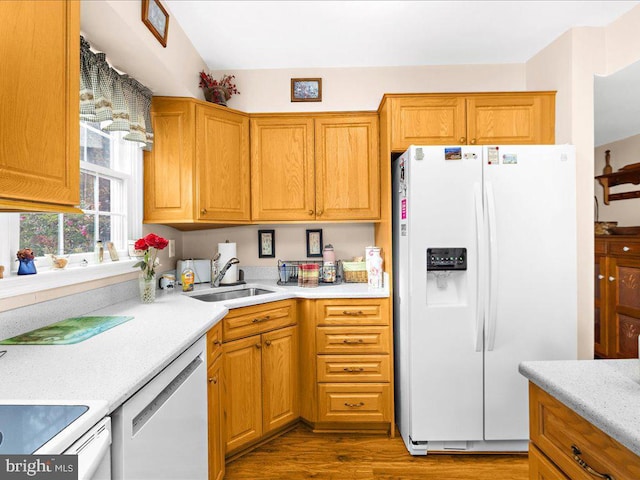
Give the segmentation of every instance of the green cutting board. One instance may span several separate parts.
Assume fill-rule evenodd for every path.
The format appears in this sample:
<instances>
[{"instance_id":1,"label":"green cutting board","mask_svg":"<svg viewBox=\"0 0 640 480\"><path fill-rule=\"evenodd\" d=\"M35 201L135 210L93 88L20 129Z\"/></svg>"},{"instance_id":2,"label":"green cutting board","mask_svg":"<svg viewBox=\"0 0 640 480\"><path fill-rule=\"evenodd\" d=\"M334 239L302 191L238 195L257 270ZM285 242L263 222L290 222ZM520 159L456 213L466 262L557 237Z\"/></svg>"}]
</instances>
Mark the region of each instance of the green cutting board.
<instances>
[{"instance_id":1,"label":"green cutting board","mask_svg":"<svg viewBox=\"0 0 640 480\"><path fill-rule=\"evenodd\" d=\"M131 316L88 316L84 317L72 317L50 325L1 341L0 345L63 345L79 343L85 340L134 318Z\"/></svg>"}]
</instances>

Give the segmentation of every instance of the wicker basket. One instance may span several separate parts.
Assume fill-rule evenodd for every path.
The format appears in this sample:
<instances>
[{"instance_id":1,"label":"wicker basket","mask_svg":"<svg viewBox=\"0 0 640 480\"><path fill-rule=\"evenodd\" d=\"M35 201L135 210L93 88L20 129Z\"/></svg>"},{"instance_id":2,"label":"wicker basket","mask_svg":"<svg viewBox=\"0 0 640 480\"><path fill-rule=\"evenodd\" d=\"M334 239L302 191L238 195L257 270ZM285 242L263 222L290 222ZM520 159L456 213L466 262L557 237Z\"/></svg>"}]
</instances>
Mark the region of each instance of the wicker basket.
<instances>
[{"instance_id":1,"label":"wicker basket","mask_svg":"<svg viewBox=\"0 0 640 480\"><path fill-rule=\"evenodd\" d=\"M356 283L367 283L368 279L367 280L366 263L364 262L343 262L342 263L344 279L345 282Z\"/></svg>"}]
</instances>

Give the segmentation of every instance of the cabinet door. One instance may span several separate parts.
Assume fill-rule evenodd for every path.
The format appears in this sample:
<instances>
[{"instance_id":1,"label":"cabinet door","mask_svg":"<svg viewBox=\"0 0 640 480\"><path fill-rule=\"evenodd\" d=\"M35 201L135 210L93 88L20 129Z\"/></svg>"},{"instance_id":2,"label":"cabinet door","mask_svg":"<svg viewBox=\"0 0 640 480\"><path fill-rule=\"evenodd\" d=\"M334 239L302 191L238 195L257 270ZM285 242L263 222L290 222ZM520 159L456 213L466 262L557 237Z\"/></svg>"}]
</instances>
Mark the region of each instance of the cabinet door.
<instances>
[{"instance_id":1,"label":"cabinet door","mask_svg":"<svg viewBox=\"0 0 640 480\"><path fill-rule=\"evenodd\" d=\"M33 1L0 1L0 18L4 20L0 33L0 57L2 64L0 85L0 208L9 208L13 201L16 209L34 209L34 203L42 203L45 210L57 210L52 204L72 207L79 204L79 36L80 29L79 10L80 2L58 0L45 2Z\"/></svg>"},{"instance_id":2,"label":"cabinet door","mask_svg":"<svg viewBox=\"0 0 640 480\"><path fill-rule=\"evenodd\" d=\"M193 220L193 196L194 114L195 104L179 99L162 98L154 97L152 103L151 117L154 128L154 144L152 152L144 152L144 219L145 223L183 222Z\"/></svg>"},{"instance_id":3,"label":"cabinet door","mask_svg":"<svg viewBox=\"0 0 640 480\"><path fill-rule=\"evenodd\" d=\"M529 480L569 480L569 478L563 473L542 453L532 444L530 444L529 453Z\"/></svg>"},{"instance_id":4,"label":"cabinet door","mask_svg":"<svg viewBox=\"0 0 640 480\"><path fill-rule=\"evenodd\" d=\"M609 321L614 325L615 331L615 351L615 358L638 358L638 337L640 333L640 259L609 257L609 276L608 305L607 303Z\"/></svg>"},{"instance_id":5,"label":"cabinet door","mask_svg":"<svg viewBox=\"0 0 640 480\"><path fill-rule=\"evenodd\" d=\"M602 255L596 255L594 273L595 273L594 284L595 288L594 297L595 301L594 310L594 353L596 357L603 358L609 357L609 336L607 316L607 306L605 301L608 284L606 264L606 256Z\"/></svg>"},{"instance_id":6,"label":"cabinet door","mask_svg":"<svg viewBox=\"0 0 640 480\"><path fill-rule=\"evenodd\" d=\"M204 221L215 221L248 222L250 218L250 170L249 147L249 122L245 115L228 111L221 107L213 105L196 105L196 190L197 206L196 219Z\"/></svg>"},{"instance_id":7,"label":"cabinet door","mask_svg":"<svg viewBox=\"0 0 640 480\"><path fill-rule=\"evenodd\" d=\"M312 118L269 117L251 119L251 173L252 219L256 221L301 220L315 220L314 130Z\"/></svg>"},{"instance_id":8,"label":"cabinet door","mask_svg":"<svg viewBox=\"0 0 640 480\"><path fill-rule=\"evenodd\" d=\"M298 398L298 348L297 327L293 326L281 329L262 335L263 407L263 433L267 433L294 421L299 417Z\"/></svg>"},{"instance_id":9,"label":"cabinet door","mask_svg":"<svg viewBox=\"0 0 640 480\"><path fill-rule=\"evenodd\" d=\"M226 453L233 451L247 444L260 438L262 434L261 359L261 352L262 348L260 336L256 335L224 344L223 356L224 362L224 391L226 418Z\"/></svg>"},{"instance_id":10,"label":"cabinet door","mask_svg":"<svg viewBox=\"0 0 640 480\"><path fill-rule=\"evenodd\" d=\"M208 380L209 384L208 393L208 424L209 480L221 480L224 476L225 466L224 421L223 401L222 391L223 379L222 358L218 357L208 369Z\"/></svg>"},{"instance_id":11,"label":"cabinet door","mask_svg":"<svg viewBox=\"0 0 640 480\"><path fill-rule=\"evenodd\" d=\"M374 220L380 218L380 167L378 145L378 121L377 114L356 116L323 117L315 119L316 206L316 220Z\"/></svg>"},{"instance_id":12,"label":"cabinet door","mask_svg":"<svg viewBox=\"0 0 640 480\"><path fill-rule=\"evenodd\" d=\"M466 143L465 109L465 100L462 96L411 96L392 99L391 120L391 147L393 151L403 152L411 145L454 145Z\"/></svg>"},{"instance_id":13,"label":"cabinet door","mask_svg":"<svg viewBox=\"0 0 640 480\"><path fill-rule=\"evenodd\" d=\"M480 145L487 144L553 144L555 140L555 97L553 93L542 93L520 94L511 93L502 95L481 95L468 97L466 101L467 135L467 143Z\"/></svg>"}]
</instances>

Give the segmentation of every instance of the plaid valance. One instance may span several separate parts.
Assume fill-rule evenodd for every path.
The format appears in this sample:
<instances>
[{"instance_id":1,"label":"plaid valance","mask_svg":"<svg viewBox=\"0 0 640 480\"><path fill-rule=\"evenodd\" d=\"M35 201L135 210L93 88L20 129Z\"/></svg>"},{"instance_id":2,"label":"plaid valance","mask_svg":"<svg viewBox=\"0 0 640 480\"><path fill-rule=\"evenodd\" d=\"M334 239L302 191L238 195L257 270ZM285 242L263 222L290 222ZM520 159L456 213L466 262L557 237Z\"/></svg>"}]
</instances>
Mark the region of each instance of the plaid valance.
<instances>
[{"instance_id":1,"label":"plaid valance","mask_svg":"<svg viewBox=\"0 0 640 480\"><path fill-rule=\"evenodd\" d=\"M95 53L91 51L89 43L81 35L80 82L80 118L88 122L99 123L102 130L107 131L126 131L125 140L137 142L146 150L151 150L153 142L153 135L150 114L152 92L136 80L126 75L121 75L108 64L105 53Z\"/></svg>"}]
</instances>

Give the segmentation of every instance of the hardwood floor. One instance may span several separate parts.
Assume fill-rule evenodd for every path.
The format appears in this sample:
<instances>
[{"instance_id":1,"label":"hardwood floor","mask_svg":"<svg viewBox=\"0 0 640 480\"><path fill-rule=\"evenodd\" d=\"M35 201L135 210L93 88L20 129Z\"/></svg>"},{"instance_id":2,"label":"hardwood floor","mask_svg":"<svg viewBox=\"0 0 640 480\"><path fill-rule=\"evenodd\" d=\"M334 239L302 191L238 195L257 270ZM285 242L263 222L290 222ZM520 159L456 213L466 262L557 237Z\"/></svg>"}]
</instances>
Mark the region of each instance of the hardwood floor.
<instances>
[{"instance_id":1,"label":"hardwood floor","mask_svg":"<svg viewBox=\"0 0 640 480\"><path fill-rule=\"evenodd\" d=\"M319 480L528 480L528 461L526 455L430 455L423 457L414 457L408 454L400 437L393 439L382 436L331 434L314 434L305 426L300 424L295 429L246 455L228 464L225 480L277 479L288 480L314 479Z\"/></svg>"}]
</instances>

